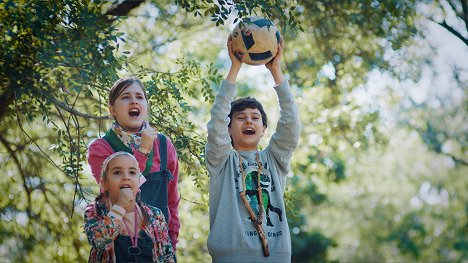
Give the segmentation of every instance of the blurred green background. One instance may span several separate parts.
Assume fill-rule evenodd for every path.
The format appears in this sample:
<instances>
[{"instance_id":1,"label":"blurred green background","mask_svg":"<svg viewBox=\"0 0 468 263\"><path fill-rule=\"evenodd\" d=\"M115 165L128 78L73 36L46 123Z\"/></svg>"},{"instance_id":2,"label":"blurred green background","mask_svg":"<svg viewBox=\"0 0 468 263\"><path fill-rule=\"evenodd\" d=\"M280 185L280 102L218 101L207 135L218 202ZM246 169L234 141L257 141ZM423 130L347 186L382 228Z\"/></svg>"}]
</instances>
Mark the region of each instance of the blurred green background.
<instances>
[{"instance_id":1,"label":"blurred green background","mask_svg":"<svg viewBox=\"0 0 468 263\"><path fill-rule=\"evenodd\" d=\"M90 248L83 231L83 209L99 191L86 162L87 147L92 139L102 135L111 122L107 119L107 93L114 80L132 73L143 80L150 96L151 121L158 130L171 138L177 147L180 162L181 228L178 256L179 262L210 262L205 242L209 231L208 202L208 180L203 153L210 108L219 83L227 73L230 63L225 46L227 37L239 18L255 15L271 18L280 29L286 43L283 67L298 102L303 127L299 146L292 157L292 172L285 195L293 248L292 262L463 262L468 260L468 171L467 166L468 8L465 0L431 1L364 0L360 1L265 1L149 1L46 1L2 0L0 4L0 68L0 257L2 262L87 262ZM263 103L271 121L267 135L260 144L264 147L275 128L278 110L272 79L265 67L244 65L238 78L239 96L255 96Z\"/></svg>"}]
</instances>

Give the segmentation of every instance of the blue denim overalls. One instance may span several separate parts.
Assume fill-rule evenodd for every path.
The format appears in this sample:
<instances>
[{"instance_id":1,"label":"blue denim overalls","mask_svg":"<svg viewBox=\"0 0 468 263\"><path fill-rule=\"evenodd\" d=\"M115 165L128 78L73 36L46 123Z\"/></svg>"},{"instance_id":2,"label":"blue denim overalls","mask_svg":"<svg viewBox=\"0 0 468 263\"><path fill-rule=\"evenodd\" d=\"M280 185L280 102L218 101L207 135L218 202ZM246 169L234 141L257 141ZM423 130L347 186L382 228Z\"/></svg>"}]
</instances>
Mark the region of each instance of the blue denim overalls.
<instances>
[{"instance_id":1,"label":"blue denim overalls","mask_svg":"<svg viewBox=\"0 0 468 263\"><path fill-rule=\"evenodd\" d=\"M140 249L140 253L137 255L130 255L128 252L129 247L132 246L131 241L129 236L119 235L114 241L114 247L116 262L153 262L153 256L152 251L153 247L153 243L150 237L146 233L145 231L140 231L138 241L138 248Z\"/></svg>"}]
</instances>

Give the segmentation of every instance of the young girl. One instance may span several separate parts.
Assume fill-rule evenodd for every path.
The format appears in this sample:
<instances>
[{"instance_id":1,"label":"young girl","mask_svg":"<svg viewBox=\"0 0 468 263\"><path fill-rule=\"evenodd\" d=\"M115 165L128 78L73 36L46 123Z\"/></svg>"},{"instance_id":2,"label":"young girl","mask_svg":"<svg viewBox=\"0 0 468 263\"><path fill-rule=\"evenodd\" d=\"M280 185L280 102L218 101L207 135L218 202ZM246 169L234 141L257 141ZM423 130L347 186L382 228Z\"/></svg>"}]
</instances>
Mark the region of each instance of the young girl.
<instances>
[{"instance_id":1,"label":"young girl","mask_svg":"<svg viewBox=\"0 0 468 263\"><path fill-rule=\"evenodd\" d=\"M90 144L88 155L88 162L94 176L99 185L102 162L114 152L123 151L133 154L137 161L146 181L140 188L142 201L150 205L161 209L169 226L169 234L175 251L180 227L178 215L178 206L180 198L178 192L178 162L175 148L170 140L148 125L146 121L148 117L148 103L146 94L143 84L137 79L133 77L127 77L118 80L109 91L109 111L115 121L102 139L98 138Z\"/></svg>"},{"instance_id":2,"label":"young girl","mask_svg":"<svg viewBox=\"0 0 468 263\"><path fill-rule=\"evenodd\" d=\"M161 210L143 203L139 200L139 186L145 181L139 170L138 163L134 156L126 152L116 152L103 161L102 173L100 179L101 192L95 200L87 206L84 217L85 221L84 230L92 247L90 253L89 262L168 262L174 262L174 252L168 234L167 226Z\"/></svg>"}]
</instances>

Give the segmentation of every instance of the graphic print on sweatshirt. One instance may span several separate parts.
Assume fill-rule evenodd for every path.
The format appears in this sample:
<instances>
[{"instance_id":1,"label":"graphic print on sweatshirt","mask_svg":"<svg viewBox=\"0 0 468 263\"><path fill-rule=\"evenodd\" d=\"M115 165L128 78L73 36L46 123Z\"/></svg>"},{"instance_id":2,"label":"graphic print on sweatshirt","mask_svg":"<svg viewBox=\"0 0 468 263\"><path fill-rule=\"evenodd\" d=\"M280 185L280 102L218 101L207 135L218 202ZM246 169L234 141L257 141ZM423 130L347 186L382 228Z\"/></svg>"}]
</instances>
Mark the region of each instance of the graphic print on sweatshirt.
<instances>
[{"instance_id":1,"label":"graphic print on sweatshirt","mask_svg":"<svg viewBox=\"0 0 468 263\"><path fill-rule=\"evenodd\" d=\"M271 217L276 215L281 223L283 219L283 211L279 208L273 205L271 202L270 194L276 191L274 183L268 171L268 164L264 162L262 171L260 177L260 183L262 190L263 208L265 213L264 218L266 218L266 223L267 227L274 227ZM259 205L259 194L257 189L258 181L258 167L257 163L249 163L249 167L243 162L242 164L244 171L246 174L245 182L246 188L246 196L249 203L255 215L258 215L260 209ZM239 170L235 177L236 187L237 190L242 189L242 174ZM248 217L247 220L251 221L250 217Z\"/></svg>"}]
</instances>

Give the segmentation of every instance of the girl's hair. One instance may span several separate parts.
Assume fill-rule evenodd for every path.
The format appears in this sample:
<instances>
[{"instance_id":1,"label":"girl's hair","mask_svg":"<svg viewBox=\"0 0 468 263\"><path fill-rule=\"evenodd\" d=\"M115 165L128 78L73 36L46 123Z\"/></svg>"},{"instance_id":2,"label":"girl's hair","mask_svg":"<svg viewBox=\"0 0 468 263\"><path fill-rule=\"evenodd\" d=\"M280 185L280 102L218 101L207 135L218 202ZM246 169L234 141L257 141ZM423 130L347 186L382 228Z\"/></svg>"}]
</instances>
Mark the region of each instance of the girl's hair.
<instances>
[{"instance_id":1,"label":"girl's hair","mask_svg":"<svg viewBox=\"0 0 468 263\"><path fill-rule=\"evenodd\" d=\"M142 89L146 100L148 100L146 93L145 88L141 81L136 78L137 77L129 76L130 77L125 77L120 79L116 81L112 87L109 92L108 101L109 106L113 106L115 102L118 97L126 88L135 83L137 83Z\"/></svg>"}]
</instances>

